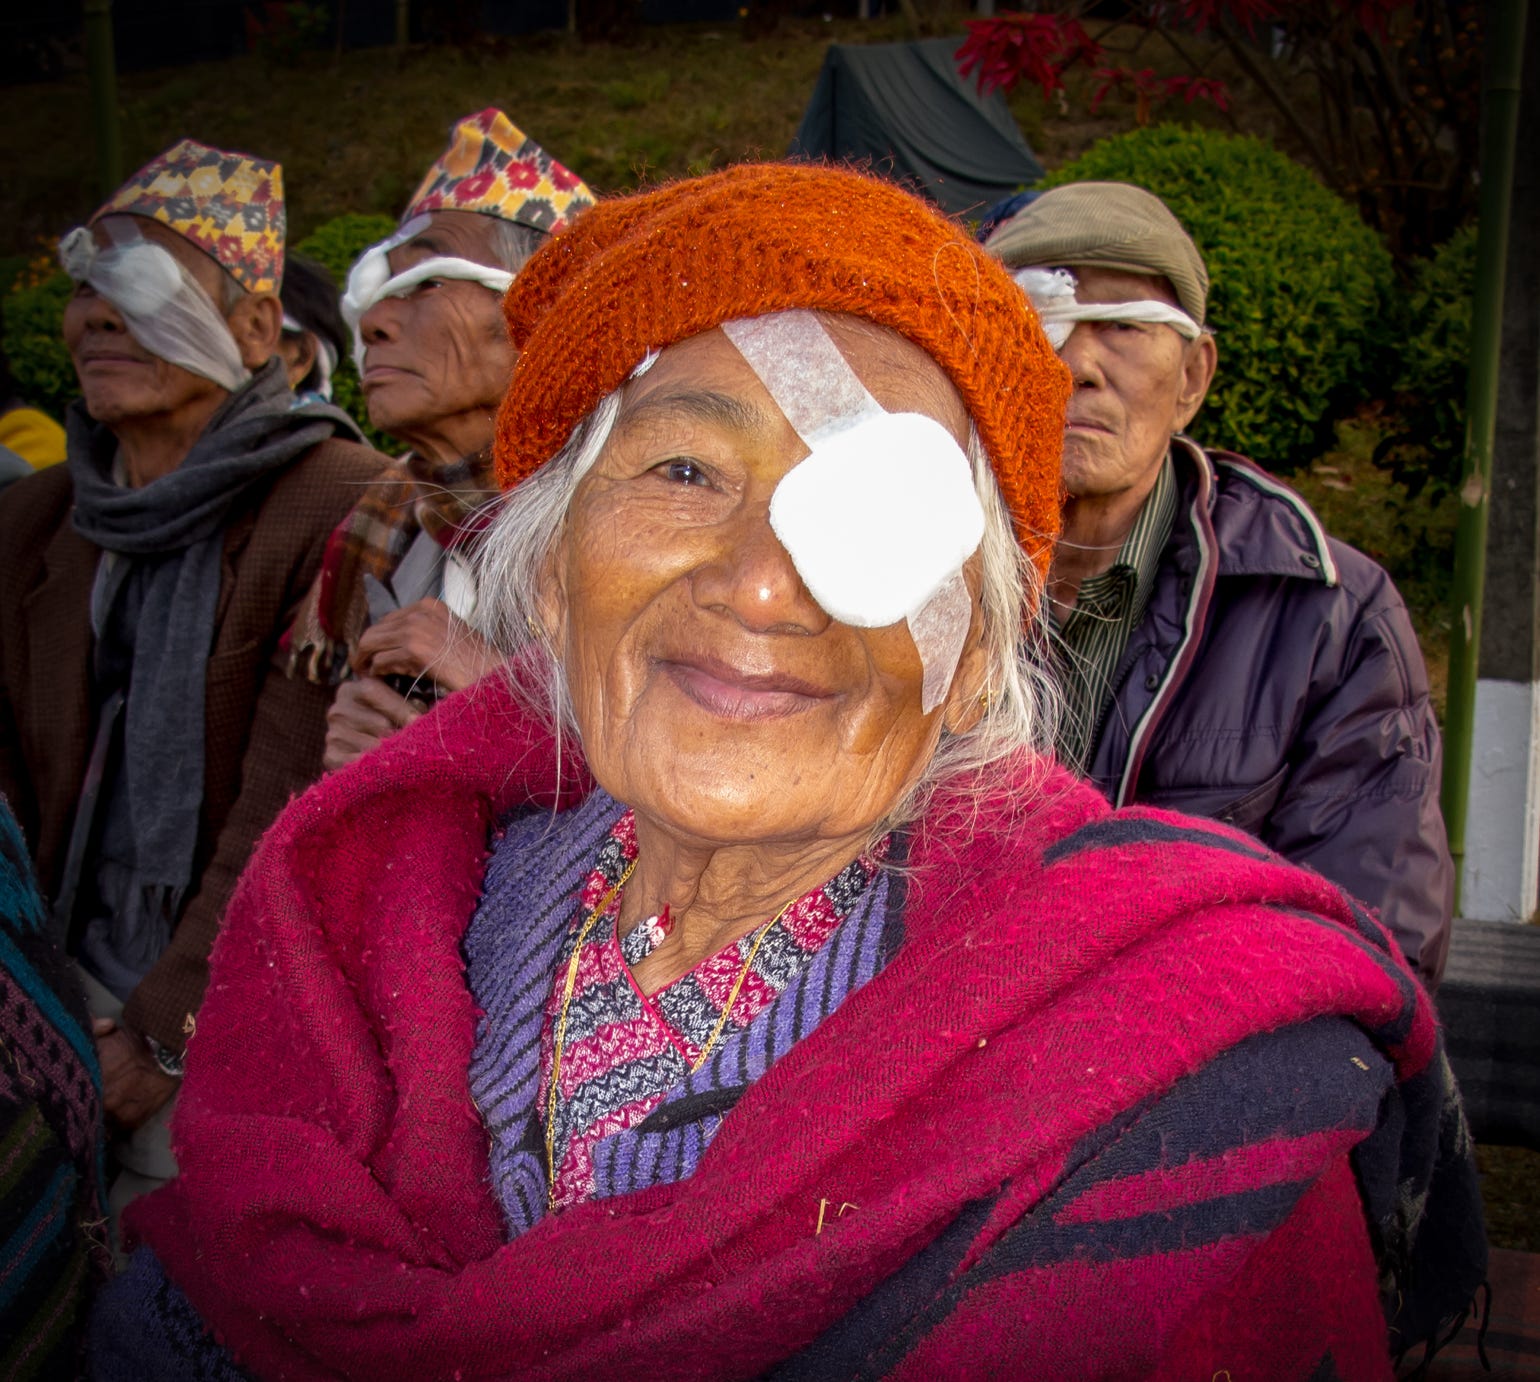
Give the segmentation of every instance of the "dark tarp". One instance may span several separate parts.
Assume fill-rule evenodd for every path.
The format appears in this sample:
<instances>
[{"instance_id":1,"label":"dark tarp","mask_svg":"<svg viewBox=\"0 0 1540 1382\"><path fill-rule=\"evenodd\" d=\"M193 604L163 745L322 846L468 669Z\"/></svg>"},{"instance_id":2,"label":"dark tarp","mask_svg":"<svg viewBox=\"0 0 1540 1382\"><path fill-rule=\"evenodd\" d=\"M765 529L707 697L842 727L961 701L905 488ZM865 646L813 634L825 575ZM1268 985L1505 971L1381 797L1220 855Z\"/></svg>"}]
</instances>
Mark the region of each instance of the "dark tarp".
<instances>
[{"instance_id":1,"label":"dark tarp","mask_svg":"<svg viewBox=\"0 0 1540 1382\"><path fill-rule=\"evenodd\" d=\"M1013 192L1040 179L1045 170L1025 142L1000 92L981 99L973 79L959 77L955 57L961 38L947 37L911 43L831 46L789 153L794 158L865 162L878 174L911 183L951 214L978 213Z\"/></svg>"}]
</instances>

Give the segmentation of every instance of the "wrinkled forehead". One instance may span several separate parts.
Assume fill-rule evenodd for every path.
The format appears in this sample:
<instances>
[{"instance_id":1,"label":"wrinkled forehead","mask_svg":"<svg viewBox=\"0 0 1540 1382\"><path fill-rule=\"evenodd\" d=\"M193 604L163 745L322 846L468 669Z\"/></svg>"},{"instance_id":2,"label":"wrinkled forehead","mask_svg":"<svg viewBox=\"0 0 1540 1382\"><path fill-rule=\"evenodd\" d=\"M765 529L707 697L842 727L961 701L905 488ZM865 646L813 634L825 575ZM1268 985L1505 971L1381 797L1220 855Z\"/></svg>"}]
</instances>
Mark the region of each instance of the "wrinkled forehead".
<instances>
[{"instance_id":1,"label":"wrinkled forehead","mask_svg":"<svg viewBox=\"0 0 1540 1382\"><path fill-rule=\"evenodd\" d=\"M1083 304L1113 304L1127 302L1158 301L1174 307L1180 306L1174 287L1164 275L1144 274L1107 266L1093 265L1064 265L1076 279L1076 301Z\"/></svg>"},{"instance_id":2,"label":"wrinkled forehead","mask_svg":"<svg viewBox=\"0 0 1540 1382\"><path fill-rule=\"evenodd\" d=\"M440 257L457 258L492 267L502 267L496 246L497 228L496 218L476 212L452 211L433 211L415 218L397 231L396 242L387 253L387 261L393 275L427 259Z\"/></svg>"}]
</instances>

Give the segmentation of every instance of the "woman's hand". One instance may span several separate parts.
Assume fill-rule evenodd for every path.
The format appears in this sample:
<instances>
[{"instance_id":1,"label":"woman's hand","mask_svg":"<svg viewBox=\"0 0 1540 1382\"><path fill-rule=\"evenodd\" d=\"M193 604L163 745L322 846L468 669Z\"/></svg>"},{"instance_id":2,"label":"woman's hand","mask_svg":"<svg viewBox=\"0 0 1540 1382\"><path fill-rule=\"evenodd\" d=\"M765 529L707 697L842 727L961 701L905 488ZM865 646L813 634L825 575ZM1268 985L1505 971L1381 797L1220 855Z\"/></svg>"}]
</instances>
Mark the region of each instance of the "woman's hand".
<instances>
[{"instance_id":1,"label":"woman's hand","mask_svg":"<svg viewBox=\"0 0 1540 1382\"><path fill-rule=\"evenodd\" d=\"M366 676L342 683L327 714L327 733L322 765L328 771L346 766L425 713L422 704L408 700L377 677Z\"/></svg>"},{"instance_id":2,"label":"woman's hand","mask_svg":"<svg viewBox=\"0 0 1540 1382\"><path fill-rule=\"evenodd\" d=\"M503 661L486 642L440 600L425 599L390 613L369 627L360 638L354 660L354 671L374 677L396 674L412 677L427 676L445 693L464 689Z\"/></svg>"},{"instance_id":3,"label":"woman's hand","mask_svg":"<svg viewBox=\"0 0 1540 1382\"><path fill-rule=\"evenodd\" d=\"M161 1070L142 1039L111 1019L97 1018L93 1020L93 1030L102 1071L104 1112L110 1121L129 1131L137 1129L164 1106L178 1090L179 1081Z\"/></svg>"}]
</instances>

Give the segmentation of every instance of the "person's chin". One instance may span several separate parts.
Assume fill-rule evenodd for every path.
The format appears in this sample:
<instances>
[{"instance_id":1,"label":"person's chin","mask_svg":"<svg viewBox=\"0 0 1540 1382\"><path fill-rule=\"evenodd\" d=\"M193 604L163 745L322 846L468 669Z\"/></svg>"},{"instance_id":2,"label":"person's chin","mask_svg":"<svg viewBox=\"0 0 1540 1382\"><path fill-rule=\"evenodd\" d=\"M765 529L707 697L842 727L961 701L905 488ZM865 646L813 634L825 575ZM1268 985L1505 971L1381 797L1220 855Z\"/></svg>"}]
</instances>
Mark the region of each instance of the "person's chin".
<instances>
[{"instance_id":1,"label":"person's chin","mask_svg":"<svg viewBox=\"0 0 1540 1382\"><path fill-rule=\"evenodd\" d=\"M1062 478L1067 491L1073 495L1098 488L1098 482L1118 468L1118 450L1113 437L1106 432L1077 431L1066 434L1061 460Z\"/></svg>"},{"instance_id":2,"label":"person's chin","mask_svg":"<svg viewBox=\"0 0 1540 1382\"><path fill-rule=\"evenodd\" d=\"M82 397L87 413L97 422L109 427L160 411L155 405L155 400L144 398L139 390L109 385L83 388Z\"/></svg>"},{"instance_id":3,"label":"person's chin","mask_svg":"<svg viewBox=\"0 0 1540 1382\"><path fill-rule=\"evenodd\" d=\"M390 436L397 437L433 420L431 410L424 407L426 400L417 380L410 376L399 374L366 390L366 405L369 421L372 427Z\"/></svg>"}]
</instances>

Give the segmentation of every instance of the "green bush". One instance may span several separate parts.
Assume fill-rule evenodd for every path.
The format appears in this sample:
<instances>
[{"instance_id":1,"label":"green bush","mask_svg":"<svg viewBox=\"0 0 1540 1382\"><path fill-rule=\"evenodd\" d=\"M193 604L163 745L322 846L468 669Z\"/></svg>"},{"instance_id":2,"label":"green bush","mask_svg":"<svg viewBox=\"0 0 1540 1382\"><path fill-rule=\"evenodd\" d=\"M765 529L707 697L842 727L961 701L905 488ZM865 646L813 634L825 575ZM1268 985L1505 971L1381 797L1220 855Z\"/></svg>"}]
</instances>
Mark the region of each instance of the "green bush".
<instances>
[{"instance_id":1,"label":"green bush","mask_svg":"<svg viewBox=\"0 0 1540 1382\"><path fill-rule=\"evenodd\" d=\"M396 228L396 221L385 215L348 213L323 223L312 234L292 246L293 251L321 263L331 274L340 289L345 285L348 272L354 262L365 249L391 235Z\"/></svg>"},{"instance_id":2,"label":"green bush","mask_svg":"<svg viewBox=\"0 0 1540 1382\"><path fill-rule=\"evenodd\" d=\"M345 286L348 270L365 249L390 235L396 228L395 221L383 215L348 213L326 222L293 247L294 252L313 259L326 267L341 290ZM333 401L359 422L369 443L386 454L397 454L401 449L400 445L372 428L367 422L367 409L349 346L333 378Z\"/></svg>"},{"instance_id":3,"label":"green bush","mask_svg":"<svg viewBox=\"0 0 1540 1382\"><path fill-rule=\"evenodd\" d=\"M1430 258L1415 263L1405 305L1405 322L1390 418L1391 432L1378 446L1374 455L1414 497L1429 486L1434 499L1458 487L1461 473L1466 417L1467 373L1477 246L1477 228L1473 224L1459 231Z\"/></svg>"},{"instance_id":4,"label":"green bush","mask_svg":"<svg viewBox=\"0 0 1540 1382\"><path fill-rule=\"evenodd\" d=\"M1122 181L1142 186L1161 197L1192 236L1205 258L1211 279L1208 313L1219 347L1219 367L1213 388L1191 431L1205 443L1246 453L1272 469L1292 470L1329 450L1335 424L1375 391L1390 336L1385 319L1394 279L1390 254L1347 204L1325 189L1307 170L1256 138L1159 124L1102 141L1043 181L1045 187L1086 180Z\"/></svg>"},{"instance_id":5,"label":"green bush","mask_svg":"<svg viewBox=\"0 0 1540 1382\"><path fill-rule=\"evenodd\" d=\"M73 292L73 283L61 270L34 284L13 288L0 307L0 325L5 353L23 400L62 421L66 404L80 393L77 378L61 332L64 309Z\"/></svg>"}]
</instances>

